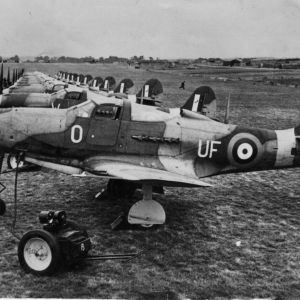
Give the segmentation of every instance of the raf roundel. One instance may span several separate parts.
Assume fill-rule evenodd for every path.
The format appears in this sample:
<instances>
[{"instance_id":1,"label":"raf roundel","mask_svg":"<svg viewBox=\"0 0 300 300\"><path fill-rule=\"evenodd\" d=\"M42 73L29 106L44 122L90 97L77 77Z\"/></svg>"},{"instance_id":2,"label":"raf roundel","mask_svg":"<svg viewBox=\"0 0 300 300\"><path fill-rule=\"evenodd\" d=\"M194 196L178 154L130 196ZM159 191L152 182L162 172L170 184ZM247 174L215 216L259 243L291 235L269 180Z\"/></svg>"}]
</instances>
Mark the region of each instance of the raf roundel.
<instances>
[{"instance_id":1,"label":"raf roundel","mask_svg":"<svg viewBox=\"0 0 300 300\"><path fill-rule=\"evenodd\" d=\"M228 145L227 153L229 162L234 166L246 168L250 168L257 164L261 157L263 151L263 147L261 143L257 137L252 134L248 133L238 133L232 137Z\"/></svg>"}]
</instances>

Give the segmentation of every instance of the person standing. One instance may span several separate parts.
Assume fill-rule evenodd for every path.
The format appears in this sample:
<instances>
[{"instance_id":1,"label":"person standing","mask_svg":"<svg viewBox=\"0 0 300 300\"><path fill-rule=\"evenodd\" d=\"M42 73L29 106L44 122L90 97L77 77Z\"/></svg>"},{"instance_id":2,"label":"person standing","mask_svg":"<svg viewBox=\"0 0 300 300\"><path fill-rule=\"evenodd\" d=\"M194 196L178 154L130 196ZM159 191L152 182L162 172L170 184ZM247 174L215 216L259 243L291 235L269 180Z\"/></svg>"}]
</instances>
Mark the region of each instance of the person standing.
<instances>
[{"instance_id":1,"label":"person standing","mask_svg":"<svg viewBox=\"0 0 300 300\"><path fill-rule=\"evenodd\" d=\"M183 89L184 91L185 87L185 81L184 81L182 82L181 83L179 89Z\"/></svg>"}]
</instances>

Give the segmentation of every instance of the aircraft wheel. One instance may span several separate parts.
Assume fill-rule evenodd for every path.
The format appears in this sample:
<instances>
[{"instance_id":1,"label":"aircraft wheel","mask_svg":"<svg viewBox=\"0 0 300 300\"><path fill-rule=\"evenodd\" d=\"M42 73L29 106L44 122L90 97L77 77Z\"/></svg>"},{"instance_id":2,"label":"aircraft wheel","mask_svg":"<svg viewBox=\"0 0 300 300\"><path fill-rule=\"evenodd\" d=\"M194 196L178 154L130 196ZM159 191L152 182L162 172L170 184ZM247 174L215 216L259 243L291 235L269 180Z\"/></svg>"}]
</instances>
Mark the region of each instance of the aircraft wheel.
<instances>
[{"instance_id":1,"label":"aircraft wheel","mask_svg":"<svg viewBox=\"0 0 300 300\"><path fill-rule=\"evenodd\" d=\"M14 153L10 153L7 158L7 165L9 169L16 169L17 167L17 155ZM18 168L19 168L23 167L25 162L23 161L25 160L20 160L19 163Z\"/></svg>"},{"instance_id":2,"label":"aircraft wheel","mask_svg":"<svg viewBox=\"0 0 300 300\"><path fill-rule=\"evenodd\" d=\"M153 225L155 224L140 224L139 226L144 229L149 229L155 226Z\"/></svg>"},{"instance_id":3,"label":"aircraft wheel","mask_svg":"<svg viewBox=\"0 0 300 300\"><path fill-rule=\"evenodd\" d=\"M6 206L5 202L1 199L0 200L0 215L4 215L6 211Z\"/></svg>"},{"instance_id":4,"label":"aircraft wheel","mask_svg":"<svg viewBox=\"0 0 300 300\"><path fill-rule=\"evenodd\" d=\"M137 187L138 186L134 183L129 181L113 179L110 179L107 185L107 191L109 195L115 198L131 198L133 195Z\"/></svg>"},{"instance_id":5,"label":"aircraft wheel","mask_svg":"<svg viewBox=\"0 0 300 300\"><path fill-rule=\"evenodd\" d=\"M26 233L21 239L18 246L18 256L21 267L23 268L25 272L34 274L35 275L50 275L56 272L60 264L61 259L60 250L59 244L56 238L50 233L44 230L33 230Z\"/></svg>"}]
</instances>

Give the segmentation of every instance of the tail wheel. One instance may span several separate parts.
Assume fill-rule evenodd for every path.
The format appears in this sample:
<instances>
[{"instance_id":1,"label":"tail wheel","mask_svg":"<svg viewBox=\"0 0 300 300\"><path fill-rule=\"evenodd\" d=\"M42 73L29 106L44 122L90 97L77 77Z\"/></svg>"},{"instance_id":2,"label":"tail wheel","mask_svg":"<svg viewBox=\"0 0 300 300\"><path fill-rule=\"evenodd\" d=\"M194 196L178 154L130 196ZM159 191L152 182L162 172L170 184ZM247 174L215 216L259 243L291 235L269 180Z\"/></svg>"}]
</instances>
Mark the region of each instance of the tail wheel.
<instances>
[{"instance_id":1,"label":"tail wheel","mask_svg":"<svg viewBox=\"0 0 300 300\"><path fill-rule=\"evenodd\" d=\"M42 230L33 230L26 233L21 239L18 246L18 256L21 267L23 268L25 272L30 273L37 275L51 275L57 271L61 260L60 249L59 244L56 238L50 233L46 231Z\"/></svg>"},{"instance_id":2,"label":"tail wheel","mask_svg":"<svg viewBox=\"0 0 300 300\"><path fill-rule=\"evenodd\" d=\"M25 163L24 160L20 160L18 165L18 156L18 155L14 153L12 155L12 153L8 155L7 160L7 164L9 169L13 169L13 170L17 168L17 165L19 169L20 168L23 167Z\"/></svg>"},{"instance_id":3,"label":"tail wheel","mask_svg":"<svg viewBox=\"0 0 300 300\"><path fill-rule=\"evenodd\" d=\"M4 215L6 211L6 206L5 202L1 199L0 200L0 215Z\"/></svg>"}]
</instances>

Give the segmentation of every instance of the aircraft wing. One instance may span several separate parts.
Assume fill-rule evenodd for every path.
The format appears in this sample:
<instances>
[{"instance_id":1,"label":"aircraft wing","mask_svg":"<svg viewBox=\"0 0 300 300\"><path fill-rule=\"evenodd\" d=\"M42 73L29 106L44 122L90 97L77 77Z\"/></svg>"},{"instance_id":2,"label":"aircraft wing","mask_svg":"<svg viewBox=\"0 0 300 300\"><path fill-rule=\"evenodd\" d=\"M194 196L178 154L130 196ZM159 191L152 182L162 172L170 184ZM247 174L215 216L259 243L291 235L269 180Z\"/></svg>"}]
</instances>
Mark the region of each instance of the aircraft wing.
<instances>
[{"instance_id":1,"label":"aircraft wing","mask_svg":"<svg viewBox=\"0 0 300 300\"><path fill-rule=\"evenodd\" d=\"M178 174L163 170L139 166L128 163L116 161L99 159L92 159L87 162L83 168L73 167L55 163L45 161L31 157L26 157L26 161L37 165L58 171L67 174L80 177L99 177L128 180L131 181L138 181L144 183L148 183L153 185L178 186L209 187L213 185L194 178Z\"/></svg>"},{"instance_id":2,"label":"aircraft wing","mask_svg":"<svg viewBox=\"0 0 300 300\"><path fill-rule=\"evenodd\" d=\"M200 180L178 174L163 170L157 169L134 165L127 163L115 161L97 161L93 160L88 163L85 169L87 172L103 177L108 177L112 178L119 179L142 182L152 184L159 184L171 186L189 186L208 187L212 185Z\"/></svg>"}]
</instances>

